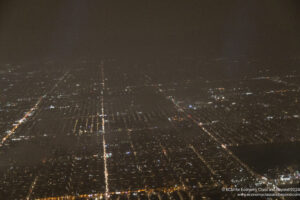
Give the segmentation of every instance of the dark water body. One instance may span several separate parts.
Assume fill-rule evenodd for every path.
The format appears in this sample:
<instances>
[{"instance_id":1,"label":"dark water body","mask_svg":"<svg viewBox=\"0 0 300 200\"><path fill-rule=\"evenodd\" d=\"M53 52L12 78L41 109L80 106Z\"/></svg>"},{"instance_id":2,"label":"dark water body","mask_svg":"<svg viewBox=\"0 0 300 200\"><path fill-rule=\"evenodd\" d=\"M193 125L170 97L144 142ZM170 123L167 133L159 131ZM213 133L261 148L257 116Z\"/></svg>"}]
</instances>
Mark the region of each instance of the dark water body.
<instances>
[{"instance_id":1,"label":"dark water body","mask_svg":"<svg viewBox=\"0 0 300 200\"><path fill-rule=\"evenodd\" d=\"M232 152L255 171L261 174L265 174L271 169L279 169L283 170L289 166L294 165L300 166L300 142L295 142L293 143L267 144L255 145L248 145L236 147L231 147Z\"/></svg>"}]
</instances>

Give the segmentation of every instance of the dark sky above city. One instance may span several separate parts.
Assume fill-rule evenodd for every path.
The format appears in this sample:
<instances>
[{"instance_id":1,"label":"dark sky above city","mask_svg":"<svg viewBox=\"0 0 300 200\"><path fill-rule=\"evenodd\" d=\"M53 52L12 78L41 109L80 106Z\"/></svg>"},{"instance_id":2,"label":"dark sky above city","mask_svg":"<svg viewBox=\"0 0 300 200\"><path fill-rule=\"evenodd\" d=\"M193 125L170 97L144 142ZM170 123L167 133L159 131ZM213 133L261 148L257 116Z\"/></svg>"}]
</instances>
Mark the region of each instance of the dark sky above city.
<instances>
[{"instance_id":1,"label":"dark sky above city","mask_svg":"<svg viewBox=\"0 0 300 200\"><path fill-rule=\"evenodd\" d=\"M3 0L0 3L0 60L5 61L23 60L27 61L45 59L89 57L112 56L134 56L163 55L173 54L177 55L200 56L212 58L246 56L253 57L296 57L300 52L300 13L300 4L298 0L251 0L247 1L233 0L220 1L202 0L135 0L114 1L106 0Z\"/></svg>"}]
</instances>

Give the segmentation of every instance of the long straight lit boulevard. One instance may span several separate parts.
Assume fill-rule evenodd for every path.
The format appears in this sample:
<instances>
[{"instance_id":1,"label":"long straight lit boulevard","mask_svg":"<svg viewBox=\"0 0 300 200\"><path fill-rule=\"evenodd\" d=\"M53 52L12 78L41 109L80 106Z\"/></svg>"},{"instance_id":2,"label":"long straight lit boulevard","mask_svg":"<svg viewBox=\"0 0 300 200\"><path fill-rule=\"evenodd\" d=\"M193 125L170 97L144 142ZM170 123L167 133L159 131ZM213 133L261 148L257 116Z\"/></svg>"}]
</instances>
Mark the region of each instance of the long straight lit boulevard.
<instances>
[{"instance_id":1,"label":"long straight lit boulevard","mask_svg":"<svg viewBox=\"0 0 300 200\"><path fill-rule=\"evenodd\" d=\"M38 199L43 200L74 199L122 199L152 200L245 199L237 189L273 189L268 194L284 194L280 189L298 187L300 179L299 163L300 119L299 111L300 91L300 73L294 70L282 72L267 69L249 71L237 76L220 79L214 74L205 74L201 71L193 71L194 67L186 67L184 71L178 71L179 67L168 70L162 65L195 65L195 61L185 58L168 58L171 60L157 60L153 63L123 62L122 60L107 58L96 62L80 61L72 63L44 63L42 68L31 64L21 66L16 64L2 65L1 75L0 134L1 138L0 153L0 199ZM295 196L273 197L280 199L296 199L297 192L287 191ZM221 63L213 60L210 65L216 65Z\"/></svg>"}]
</instances>

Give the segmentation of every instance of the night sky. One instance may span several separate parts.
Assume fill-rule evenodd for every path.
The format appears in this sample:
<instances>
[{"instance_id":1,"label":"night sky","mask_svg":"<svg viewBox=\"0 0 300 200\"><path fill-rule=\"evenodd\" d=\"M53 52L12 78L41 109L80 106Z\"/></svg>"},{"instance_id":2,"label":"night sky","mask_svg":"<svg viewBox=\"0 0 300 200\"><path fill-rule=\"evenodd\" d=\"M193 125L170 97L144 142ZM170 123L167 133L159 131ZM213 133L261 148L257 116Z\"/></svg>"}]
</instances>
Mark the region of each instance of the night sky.
<instances>
[{"instance_id":1,"label":"night sky","mask_svg":"<svg viewBox=\"0 0 300 200\"><path fill-rule=\"evenodd\" d=\"M0 61L28 61L44 59L70 59L82 57L97 58L104 56L114 57L123 56L135 56L139 57L171 55L188 56L199 56L211 58L228 57L237 57L241 56L262 58L267 57L299 57L300 51L300 5L298 0L291 1L287 0L278 1L274 0L255 0L243 1L221 0L217 1L205 0L147 0L124 0L120 1L82 0L2 0L0 4Z\"/></svg>"}]
</instances>

